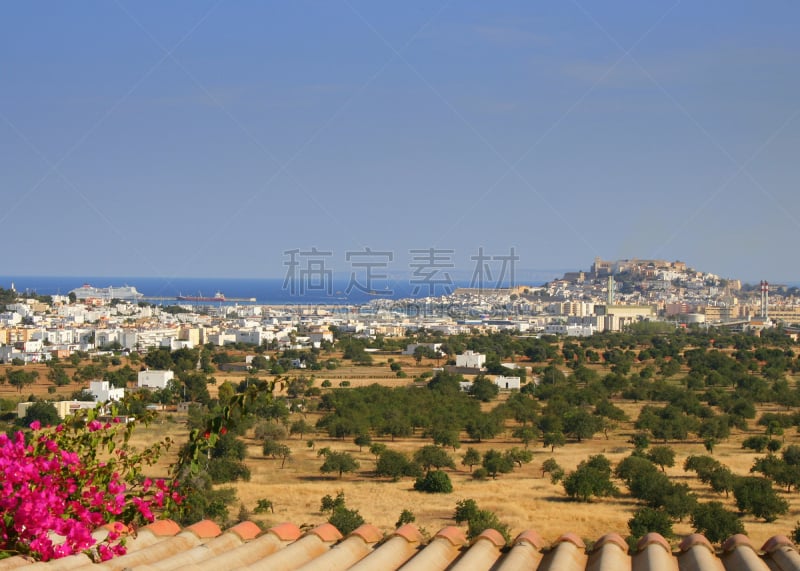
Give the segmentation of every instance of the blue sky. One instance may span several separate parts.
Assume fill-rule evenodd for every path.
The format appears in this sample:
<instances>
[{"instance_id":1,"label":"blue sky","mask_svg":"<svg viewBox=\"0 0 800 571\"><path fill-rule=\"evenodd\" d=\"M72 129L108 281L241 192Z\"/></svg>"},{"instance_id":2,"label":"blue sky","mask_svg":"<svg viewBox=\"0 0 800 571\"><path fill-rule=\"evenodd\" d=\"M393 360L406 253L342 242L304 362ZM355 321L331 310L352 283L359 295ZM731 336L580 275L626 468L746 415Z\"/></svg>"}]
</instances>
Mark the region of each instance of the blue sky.
<instances>
[{"instance_id":1,"label":"blue sky","mask_svg":"<svg viewBox=\"0 0 800 571\"><path fill-rule=\"evenodd\" d=\"M338 273L352 270L345 253L367 249L392 252L391 273L408 272L411 249L450 249L452 264L470 274L478 248L495 257L516 249L519 270L588 269L594 258L677 258L696 268L750 281L799 281L800 183L800 37L796 32L800 5L788 2L481 2L241 1L143 2L114 0L99 2L5 2L0 7L0 209L5 275L283 277L289 249L331 251L327 264Z\"/></svg>"}]
</instances>

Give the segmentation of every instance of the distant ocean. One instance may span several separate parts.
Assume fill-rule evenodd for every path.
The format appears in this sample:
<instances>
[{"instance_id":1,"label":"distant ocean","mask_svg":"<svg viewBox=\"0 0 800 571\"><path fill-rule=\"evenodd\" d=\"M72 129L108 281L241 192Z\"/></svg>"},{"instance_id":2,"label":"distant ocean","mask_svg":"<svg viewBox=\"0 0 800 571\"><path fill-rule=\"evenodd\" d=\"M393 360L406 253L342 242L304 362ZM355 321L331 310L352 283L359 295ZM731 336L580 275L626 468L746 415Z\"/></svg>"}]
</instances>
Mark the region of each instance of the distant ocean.
<instances>
[{"instance_id":1,"label":"distant ocean","mask_svg":"<svg viewBox=\"0 0 800 571\"><path fill-rule=\"evenodd\" d=\"M441 284L437 284L432 295L425 284L415 292L416 285L407 278L377 282L372 286L379 289L367 291L363 284L350 287L349 278L338 278L334 276L330 283L303 284L298 281L286 283L284 279L180 278L130 277L69 277L47 276L0 276L0 287L8 289L13 284L18 292L30 291L43 295L66 295L71 290L86 284L96 287L121 286L125 285L134 287L147 298L171 298L157 303L168 304L178 303L175 298L179 295L211 297L219 291L227 298L255 298L257 303L269 305L318 305L323 304L332 305L363 304L375 299L388 299L392 300L443 295L447 293ZM471 284L468 280L453 280L450 291L458 287L467 287ZM483 285L488 290L493 286Z\"/></svg>"}]
</instances>

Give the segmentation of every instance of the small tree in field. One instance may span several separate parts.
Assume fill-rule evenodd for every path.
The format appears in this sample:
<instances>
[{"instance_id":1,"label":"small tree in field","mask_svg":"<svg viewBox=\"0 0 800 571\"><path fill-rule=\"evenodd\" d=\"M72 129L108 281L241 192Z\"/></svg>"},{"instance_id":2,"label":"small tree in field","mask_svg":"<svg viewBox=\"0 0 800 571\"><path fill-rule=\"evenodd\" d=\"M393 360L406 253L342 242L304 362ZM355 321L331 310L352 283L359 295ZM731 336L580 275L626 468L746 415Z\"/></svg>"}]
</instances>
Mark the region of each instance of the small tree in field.
<instances>
[{"instance_id":1,"label":"small tree in field","mask_svg":"<svg viewBox=\"0 0 800 571\"><path fill-rule=\"evenodd\" d=\"M371 444L369 450L370 453L376 457L376 462L380 456L387 448L386 444L378 442Z\"/></svg>"},{"instance_id":2,"label":"small tree in field","mask_svg":"<svg viewBox=\"0 0 800 571\"><path fill-rule=\"evenodd\" d=\"M481 455L479 451L473 447L469 447L465 452L462 458L462 465L468 466L471 473L474 466L480 464L481 460Z\"/></svg>"},{"instance_id":3,"label":"small tree in field","mask_svg":"<svg viewBox=\"0 0 800 571\"><path fill-rule=\"evenodd\" d=\"M530 463L533 458L533 453L529 450L525 449L521 449L517 447L513 447L505 452L505 456L513 463L511 464L517 464L521 468L524 463Z\"/></svg>"},{"instance_id":4,"label":"small tree in field","mask_svg":"<svg viewBox=\"0 0 800 571\"><path fill-rule=\"evenodd\" d=\"M362 433L356 436L354 440L354 444L358 446L360 452L364 446L368 446L372 444L372 439L369 434Z\"/></svg>"},{"instance_id":5,"label":"small tree in field","mask_svg":"<svg viewBox=\"0 0 800 571\"><path fill-rule=\"evenodd\" d=\"M556 461L554 458L549 458L543 462L542 467L542 476L543 478L546 472L550 474L551 483L555 484L563 479L564 475L564 471Z\"/></svg>"},{"instance_id":6,"label":"small tree in field","mask_svg":"<svg viewBox=\"0 0 800 571\"><path fill-rule=\"evenodd\" d=\"M292 456L292 452L289 446L285 445L279 445L277 452L278 457L280 457L281 461L281 468L284 468L286 461Z\"/></svg>"},{"instance_id":7,"label":"small tree in field","mask_svg":"<svg viewBox=\"0 0 800 571\"><path fill-rule=\"evenodd\" d=\"M406 455L398 451L386 449L380 455L376 464L375 472L377 476L386 476L391 477L394 482L405 476L409 476L416 477L421 475L421 468L417 463L410 461Z\"/></svg>"},{"instance_id":8,"label":"small tree in field","mask_svg":"<svg viewBox=\"0 0 800 571\"><path fill-rule=\"evenodd\" d=\"M434 445L427 445L415 451L414 456L414 461L420 465L426 472L434 468L439 469L445 467L455 469L455 465L453 460L445 450L438 446Z\"/></svg>"},{"instance_id":9,"label":"small tree in field","mask_svg":"<svg viewBox=\"0 0 800 571\"><path fill-rule=\"evenodd\" d=\"M778 496L769 479L756 477L741 477L735 482L733 491L737 506L742 513L750 513L769 522L773 521L788 511L789 506L786 500Z\"/></svg>"},{"instance_id":10,"label":"small tree in field","mask_svg":"<svg viewBox=\"0 0 800 571\"><path fill-rule=\"evenodd\" d=\"M592 496L603 497L617 494L617 489L610 480L611 470L609 461L602 455L597 455L581 462L576 470L572 472L564 479L563 484L566 492L569 497L583 501L589 501Z\"/></svg>"},{"instance_id":11,"label":"small tree in field","mask_svg":"<svg viewBox=\"0 0 800 571\"><path fill-rule=\"evenodd\" d=\"M542 442L544 448L550 447L552 454L556 447L563 447L566 443L566 438L562 432L551 432L544 434Z\"/></svg>"},{"instance_id":12,"label":"small tree in field","mask_svg":"<svg viewBox=\"0 0 800 571\"><path fill-rule=\"evenodd\" d=\"M494 449L486 450L486 452L483 457L482 466L493 479L496 479L497 475L501 473L510 473L513 469L513 462L505 455Z\"/></svg>"},{"instance_id":13,"label":"small tree in field","mask_svg":"<svg viewBox=\"0 0 800 571\"><path fill-rule=\"evenodd\" d=\"M646 456L649 460L661 468L662 472L665 472L665 467L672 467L675 463L675 453L674 449L668 446L654 446L649 451Z\"/></svg>"},{"instance_id":14,"label":"small tree in field","mask_svg":"<svg viewBox=\"0 0 800 571\"><path fill-rule=\"evenodd\" d=\"M320 468L320 471L324 473L338 473L338 477L341 478L344 472L352 472L359 468L360 464L352 455L346 452L331 451L325 456L325 460L323 464Z\"/></svg>"}]
</instances>

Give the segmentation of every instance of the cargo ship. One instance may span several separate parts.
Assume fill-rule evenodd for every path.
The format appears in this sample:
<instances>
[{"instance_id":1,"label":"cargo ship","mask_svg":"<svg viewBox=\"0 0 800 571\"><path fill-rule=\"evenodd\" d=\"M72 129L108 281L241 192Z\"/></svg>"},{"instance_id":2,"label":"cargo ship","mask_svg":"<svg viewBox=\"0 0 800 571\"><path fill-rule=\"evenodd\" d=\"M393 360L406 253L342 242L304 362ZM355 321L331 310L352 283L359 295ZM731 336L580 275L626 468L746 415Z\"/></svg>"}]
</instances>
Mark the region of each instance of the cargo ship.
<instances>
[{"instance_id":1,"label":"cargo ship","mask_svg":"<svg viewBox=\"0 0 800 571\"><path fill-rule=\"evenodd\" d=\"M178 295L176 299L180 301L210 302L224 301L226 300L225 295L218 291L212 297L208 297L200 295L194 296Z\"/></svg>"}]
</instances>

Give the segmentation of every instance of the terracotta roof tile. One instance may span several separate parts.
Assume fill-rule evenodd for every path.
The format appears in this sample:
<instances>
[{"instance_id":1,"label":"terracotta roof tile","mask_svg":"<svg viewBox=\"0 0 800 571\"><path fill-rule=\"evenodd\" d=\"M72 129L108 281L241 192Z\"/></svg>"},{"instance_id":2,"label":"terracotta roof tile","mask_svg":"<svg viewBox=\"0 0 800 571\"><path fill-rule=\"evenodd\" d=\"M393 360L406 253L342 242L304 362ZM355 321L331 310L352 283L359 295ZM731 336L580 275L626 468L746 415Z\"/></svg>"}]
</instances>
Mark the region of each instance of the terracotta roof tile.
<instances>
[{"instance_id":1,"label":"terracotta roof tile","mask_svg":"<svg viewBox=\"0 0 800 571\"><path fill-rule=\"evenodd\" d=\"M315 528L287 546L240 569L251 571L261 570L266 571L288 571L296 569L328 552L332 544L342 537L338 530L330 524L326 523ZM226 569L233 569L233 566L227 566Z\"/></svg>"},{"instance_id":2,"label":"terracotta roof tile","mask_svg":"<svg viewBox=\"0 0 800 571\"><path fill-rule=\"evenodd\" d=\"M497 571L525 571L533 569L538 569L543 556L541 549L545 545L539 534L533 530L529 530L522 533L518 536L509 552L502 558L498 564Z\"/></svg>"},{"instance_id":3,"label":"terracotta roof tile","mask_svg":"<svg viewBox=\"0 0 800 571\"><path fill-rule=\"evenodd\" d=\"M628 546L622 537L617 534L612 533L601 537L593 546L587 565L587 571L629 571L632 565L630 556L628 554Z\"/></svg>"},{"instance_id":4,"label":"terracotta roof tile","mask_svg":"<svg viewBox=\"0 0 800 571\"><path fill-rule=\"evenodd\" d=\"M714 553L714 548L707 538L701 534L692 534L685 537L681 542L679 546L681 551L685 552L696 546L701 545L706 548L712 553Z\"/></svg>"},{"instance_id":5,"label":"terracotta roof tile","mask_svg":"<svg viewBox=\"0 0 800 571\"><path fill-rule=\"evenodd\" d=\"M770 569L791 570L796 570L800 569L800 556L793 544L787 544L783 543L768 551L765 559Z\"/></svg>"},{"instance_id":6,"label":"terracotta roof tile","mask_svg":"<svg viewBox=\"0 0 800 571\"><path fill-rule=\"evenodd\" d=\"M419 529L410 524L397 529L384 540L380 531L372 525L363 525L343 539L338 530L329 524L324 524L305 534L292 524L281 524L261 534L253 522L241 523L223 532L211 522L201 522L182 530L173 522L165 521L144 528L129 542L129 554L101 564L93 564L84 553L41 564L22 557L0 560L0 571L8 569L78 570L155 571L193 570L226 571L236 569L280 571L398 571L616 571L800 571L800 554L790 540L783 536L771 537L758 552L750 539L742 535L732 536L717 550L704 536L696 534L685 537L676 551L659 534L649 534L642 538L636 550L629 553L627 544L620 535L612 533L600 537L588 552L583 540L575 534L565 534L548 546L534 530L525 530L507 550L501 535L495 530L484 531L469 545L460 527L445 527L424 544ZM100 529L95 534L102 537L108 530Z\"/></svg>"},{"instance_id":7,"label":"terracotta roof tile","mask_svg":"<svg viewBox=\"0 0 800 571\"><path fill-rule=\"evenodd\" d=\"M393 570L398 568L411 558L417 551L417 546L420 541L413 540L414 534L409 527L413 528L417 536L422 539L421 535L414 525L408 524L397 531L371 553L348 570L351 571L364 571Z\"/></svg>"},{"instance_id":8,"label":"terracotta roof tile","mask_svg":"<svg viewBox=\"0 0 800 571\"><path fill-rule=\"evenodd\" d=\"M169 519L162 519L143 527L141 531L148 531L157 536L173 536L180 532L181 530L180 526L175 522Z\"/></svg>"},{"instance_id":9,"label":"terracotta roof tile","mask_svg":"<svg viewBox=\"0 0 800 571\"><path fill-rule=\"evenodd\" d=\"M382 539L383 539L383 535L377 527L369 524L364 524L352 532L350 535L355 535L360 537L367 543L376 543Z\"/></svg>"},{"instance_id":10,"label":"terracotta roof tile","mask_svg":"<svg viewBox=\"0 0 800 571\"><path fill-rule=\"evenodd\" d=\"M196 534L201 539L205 539L217 537L222 533L218 525L210 520L203 520L187 527L186 530Z\"/></svg>"},{"instance_id":11,"label":"terracotta roof tile","mask_svg":"<svg viewBox=\"0 0 800 571\"><path fill-rule=\"evenodd\" d=\"M441 537L446 539L454 546L460 547L468 542L464 533L460 528L453 526L448 526L439 531L436 535L437 538Z\"/></svg>"},{"instance_id":12,"label":"terracotta roof tile","mask_svg":"<svg viewBox=\"0 0 800 571\"><path fill-rule=\"evenodd\" d=\"M268 532L274 535L283 541L293 541L299 538L302 534L300 528L292 523L285 522L269 529Z\"/></svg>"},{"instance_id":13,"label":"terracotta roof tile","mask_svg":"<svg viewBox=\"0 0 800 571\"><path fill-rule=\"evenodd\" d=\"M563 542L567 542L571 543L577 547L585 550L586 545L580 537L575 534L570 532L562 535L555 541L555 545Z\"/></svg>"},{"instance_id":14,"label":"terracotta roof tile","mask_svg":"<svg viewBox=\"0 0 800 571\"><path fill-rule=\"evenodd\" d=\"M215 556L177 568L183 571L196 570L219 571L248 565L266 557L280 550L299 538L302 534L301 530L293 524L285 523L271 528L264 534L236 548L219 552Z\"/></svg>"},{"instance_id":15,"label":"terracotta roof tile","mask_svg":"<svg viewBox=\"0 0 800 571\"><path fill-rule=\"evenodd\" d=\"M773 551L782 547L787 547L794 548L794 544L786 536L778 535L774 536L765 542L761 549L763 551L767 553L771 553Z\"/></svg>"},{"instance_id":16,"label":"terracotta roof tile","mask_svg":"<svg viewBox=\"0 0 800 571\"><path fill-rule=\"evenodd\" d=\"M338 540L342 538L342 536L338 529L329 523L325 523L315 528L309 532L318 536L324 541L329 542L333 542Z\"/></svg>"},{"instance_id":17,"label":"terracotta roof tile","mask_svg":"<svg viewBox=\"0 0 800 571\"><path fill-rule=\"evenodd\" d=\"M451 526L443 529L409 561L401 567L402 571L429 571L444 570L459 554L460 547L466 544L466 537L461 529Z\"/></svg>"},{"instance_id":18,"label":"terracotta roof tile","mask_svg":"<svg viewBox=\"0 0 800 571\"><path fill-rule=\"evenodd\" d=\"M538 550L541 550L545 545L544 541L537 531L533 530L526 530L519 534L515 540L513 545L516 545L521 542L526 542L528 543Z\"/></svg>"},{"instance_id":19,"label":"terracotta roof tile","mask_svg":"<svg viewBox=\"0 0 800 571\"><path fill-rule=\"evenodd\" d=\"M585 569L587 561L587 556L585 552L585 544L577 535L570 533L563 535L557 539L550 551L545 554L540 565L539 569L551 571L577 571Z\"/></svg>"},{"instance_id":20,"label":"terracotta roof tile","mask_svg":"<svg viewBox=\"0 0 800 571\"><path fill-rule=\"evenodd\" d=\"M236 525L228 531L237 535L244 541L249 541L260 535L261 529L254 523L250 521L245 521Z\"/></svg>"},{"instance_id":21,"label":"terracotta roof tile","mask_svg":"<svg viewBox=\"0 0 800 571\"><path fill-rule=\"evenodd\" d=\"M483 532L477 536L468 549L464 551L453 566L448 569L451 571L468 571L487 570L493 567L500 556L500 549L505 546L505 541L502 535L495 530L490 529Z\"/></svg>"},{"instance_id":22,"label":"terracotta roof tile","mask_svg":"<svg viewBox=\"0 0 800 571\"><path fill-rule=\"evenodd\" d=\"M487 529L479 534L479 536L475 539L473 543L482 540L487 540L494 544L497 548L501 548L505 546L506 542L503 536L497 531L493 529Z\"/></svg>"},{"instance_id":23,"label":"terracotta roof tile","mask_svg":"<svg viewBox=\"0 0 800 571\"><path fill-rule=\"evenodd\" d=\"M723 543L723 553L721 556L725 569L735 570L762 571L768 571L769 567L756 551L751 541L745 536L740 534L731 537Z\"/></svg>"},{"instance_id":24,"label":"terracotta roof tile","mask_svg":"<svg viewBox=\"0 0 800 571\"><path fill-rule=\"evenodd\" d=\"M419 530L415 525L411 524L405 524L396 530L393 535L398 536L404 538L407 542L412 543L418 543L422 541L423 537Z\"/></svg>"},{"instance_id":25,"label":"terracotta roof tile","mask_svg":"<svg viewBox=\"0 0 800 571\"><path fill-rule=\"evenodd\" d=\"M626 541L619 534L615 533L610 533L603 536L596 541L592 549L594 551L596 551L607 544L612 543L618 546L624 553L628 553L629 547Z\"/></svg>"},{"instance_id":26,"label":"terracotta roof tile","mask_svg":"<svg viewBox=\"0 0 800 571\"><path fill-rule=\"evenodd\" d=\"M723 543L722 548L725 552L732 551L739 547L743 546L747 546L751 549L755 550L755 548L750 540L746 535L741 534L737 534L730 537Z\"/></svg>"},{"instance_id":27,"label":"terracotta roof tile","mask_svg":"<svg viewBox=\"0 0 800 571\"><path fill-rule=\"evenodd\" d=\"M657 545L662 547L667 553L671 553L671 548L669 544L663 536L655 532L651 532L642 537L637 544L637 551L643 551L648 545Z\"/></svg>"},{"instance_id":28,"label":"terracotta roof tile","mask_svg":"<svg viewBox=\"0 0 800 571\"><path fill-rule=\"evenodd\" d=\"M340 569L347 569L365 557L371 550L371 545L382 539L382 535L374 526L364 525L351 533L348 537L320 556L310 561L296 571L324 571Z\"/></svg>"}]
</instances>

